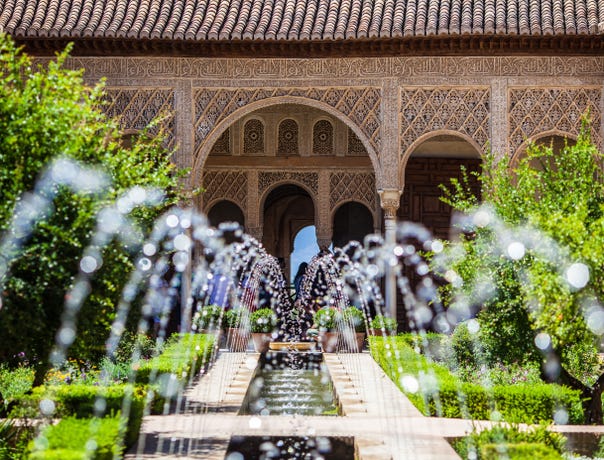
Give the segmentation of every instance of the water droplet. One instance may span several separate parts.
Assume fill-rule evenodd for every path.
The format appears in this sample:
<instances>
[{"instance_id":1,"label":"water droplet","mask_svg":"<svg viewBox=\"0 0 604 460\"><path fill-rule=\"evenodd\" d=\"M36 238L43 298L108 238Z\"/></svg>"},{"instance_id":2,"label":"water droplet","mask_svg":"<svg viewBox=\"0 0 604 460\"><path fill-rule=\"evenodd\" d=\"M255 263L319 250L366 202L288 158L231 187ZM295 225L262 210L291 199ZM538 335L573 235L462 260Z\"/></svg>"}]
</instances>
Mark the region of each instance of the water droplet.
<instances>
[{"instance_id":1,"label":"water droplet","mask_svg":"<svg viewBox=\"0 0 604 460\"><path fill-rule=\"evenodd\" d=\"M435 240L433 242L432 240L430 247L432 251L436 254L443 252L444 246L441 240Z\"/></svg>"},{"instance_id":2,"label":"water droplet","mask_svg":"<svg viewBox=\"0 0 604 460\"><path fill-rule=\"evenodd\" d=\"M478 227L484 227L488 226L491 222L491 214L488 212L484 210L479 210L474 214L473 219L472 218L474 224Z\"/></svg>"},{"instance_id":3,"label":"water droplet","mask_svg":"<svg viewBox=\"0 0 604 460\"><path fill-rule=\"evenodd\" d=\"M139 186L135 186L129 190L128 195L129 199L135 204L140 204L144 203L147 197L147 193L145 189Z\"/></svg>"},{"instance_id":4,"label":"water droplet","mask_svg":"<svg viewBox=\"0 0 604 460\"><path fill-rule=\"evenodd\" d=\"M249 421L249 427L252 429L260 429L262 425L262 420L258 417L251 417Z\"/></svg>"},{"instance_id":5,"label":"water droplet","mask_svg":"<svg viewBox=\"0 0 604 460\"><path fill-rule=\"evenodd\" d=\"M413 394L418 392L419 388L419 383L417 379L413 376L411 375L404 375L401 379L400 381L405 391Z\"/></svg>"},{"instance_id":6,"label":"water droplet","mask_svg":"<svg viewBox=\"0 0 604 460\"><path fill-rule=\"evenodd\" d=\"M565 275L567 280L571 286L577 289L580 289L586 286L589 281L590 274L588 266L582 263L574 263L567 269Z\"/></svg>"},{"instance_id":7,"label":"water droplet","mask_svg":"<svg viewBox=\"0 0 604 460\"><path fill-rule=\"evenodd\" d=\"M43 415L48 416L53 415L55 411L55 404L52 400L45 398L40 401L39 406L40 410Z\"/></svg>"},{"instance_id":8,"label":"water droplet","mask_svg":"<svg viewBox=\"0 0 604 460\"><path fill-rule=\"evenodd\" d=\"M175 214L171 214L166 217L166 225L171 228L174 228L178 226L179 224L179 220L178 216L174 215Z\"/></svg>"},{"instance_id":9,"label":"water droplet","mask_svg":"<svg viewBox=\"0 0 604 460\"><path fill-rule=\"evenodd\" d=\"M97 442L93 439L89 439L86 443L85 445L85 449L90 452L95 451L98 447L98 446Z\"/></svg>"},{"instance_id":10,"label":"water droplet","mask_svg":"<svg viewBox=\"0 0 604 460\"><path fill-rule=\"evenodd\" d=\"M559 425L564 425L568 423L569 419L569 415L566 409L562 408L555 410L553 417L555 423Z\"/></svg>"},{"instance_id":11,"label":"water droplet","mask_svg":"<svg viewBox=\"0 0 604 460\"><path fill-rule=\"evenodd\" d=\"M243 460L245 459L244 455L239 452L230 452L225 458L225 460Z\"/></svg>"},{"instance_id":12,"label":"water droplet","mask_svg":"<svg viewBox=\"0 0 604 460\"><path fill-rule=\"evenodd\" d=\"M76 333L74 329L70 327L63 327L60 331L59 333L58 340L60 344L64 346L68 346L72 344L75 338Z\"/></svg>"},{"instance_id":13,"label":"water droplet","mask_svg":"<svg viewBox=\"0 0 604 460\"><path fill-rule=\"evenodd\" d=\"M156 254L157 250L156 246L154 244L150 243L146 243L143 247L143 253L147 256L152 256Z\"/></svg>"},{"instance_id":14,"label":"water droplet","mask_svg":"<svg viewBox=\"0 0 604 460\"><path fill-rule=\"evenodd\" d=\"M191 241L190 239L187 235L183 234L178 234L174 239L174 245L175 249L182 251L188 251L191 246Z\"/></svg>"},{"instance_id":15,"label":"water droplet","mask_svg":"<svg viewBox=\"0 0 604 460\"><path fill-rule=\"evenodd\" d=\"M592 309L588 314L587 319L587 324L589 328L594 334L599 335L604 334L604 312L601 308Z\"/></svg>"},{"instance_id":16,"label":"water droplet","mask_svg":"<svg viewBox=\"0 0 604 460\"><path fill-rule=\"evenodd\" d=\"M189 262L189 255L185 252L180 251L173 255L173 261L176 271L180 272L184 272Z\"/></svg>"},{"instance_id":17,"label":"water droplet","mask_svg":"<svg viewBox=\"0 0 604 460\"><path fill-rule=\"evenodd\" d=\"M548 350L551 344L551 337L546 333L543 332L536 335L535 340L535 344L538 348L542 350Z\"/></svg>"},{"instance_id":18,"label":"water droplet","mask_svg":"<svg viewBox=\"0 0 604 460\"><path fill-rule=\"evenodd\" d=\"M80 262L80 269L85 273L91 273L98 269L98 265L97 260L92 256L88 255L83 257Z\"/></svg>"},{"instance_id":19,"label":"water droplet","mask_svg":"<svg viewBox=\"0 0 604 460\"><path fill-rule=\"evenodd\" d=\"M152 263L151 260L145 257L138 259L138 268L143 271L147 271L152 267Z\"/></svg>"},{"instance_id":20,"label":"water droplet","mask_svg":"<svg viewBox=\"0 0 604 460\"><path fill-rule=\"evenodd\" d=\"M468 331L472 334L476 334L479 330L480 328L480 324L475 318L471 319L467 322L467 327Z\"/></svg>"},{"instance_id":21,"label":"water droplet","mask_svg":"<svg viewBox=\"0 0 604 460\"><path fill-rule=\"evenodd\" d=\"M513 242L508 245L507 250L508 256L513 260L519 260L523 258L525 254L526 250L524 245L520 242Z\"/></svg>"}]
</instances>

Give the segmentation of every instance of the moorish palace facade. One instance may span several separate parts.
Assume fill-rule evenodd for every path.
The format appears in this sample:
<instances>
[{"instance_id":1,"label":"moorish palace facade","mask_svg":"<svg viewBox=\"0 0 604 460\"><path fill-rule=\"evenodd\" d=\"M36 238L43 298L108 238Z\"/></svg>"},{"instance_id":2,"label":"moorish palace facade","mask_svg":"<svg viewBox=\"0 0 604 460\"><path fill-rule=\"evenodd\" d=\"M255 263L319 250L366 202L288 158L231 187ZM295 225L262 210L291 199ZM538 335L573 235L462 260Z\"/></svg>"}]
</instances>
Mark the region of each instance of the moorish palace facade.
<instances>
[{"instance_id":1,"label":"moorish palace facade","mask_svg":"<svg viewBox=\"0 0 604 460\"><path fill-rule=\"evenodd\" d=\"M320 247L391 228L397 218L422 222L439 236L447 237L450 210L440 201L438 185L457 175L461 164L476 168L487 150L517 158L524 153L528 141L562 143L577 137L583 113L590 112L593 141L601 148L604 135L604 0L0 0L0 28L43 62L70 42L75 42L69 66L85 69L85 78L91 83L106 78L109 113L118 116L125 134L141 129L159 114L170 113L165 123L178 166L190 168L190 187L204 187L198 206L214 221L237 220L274 255L289 260L295 234L306 225L315 225Z\"/></svg>"}]
</instances>

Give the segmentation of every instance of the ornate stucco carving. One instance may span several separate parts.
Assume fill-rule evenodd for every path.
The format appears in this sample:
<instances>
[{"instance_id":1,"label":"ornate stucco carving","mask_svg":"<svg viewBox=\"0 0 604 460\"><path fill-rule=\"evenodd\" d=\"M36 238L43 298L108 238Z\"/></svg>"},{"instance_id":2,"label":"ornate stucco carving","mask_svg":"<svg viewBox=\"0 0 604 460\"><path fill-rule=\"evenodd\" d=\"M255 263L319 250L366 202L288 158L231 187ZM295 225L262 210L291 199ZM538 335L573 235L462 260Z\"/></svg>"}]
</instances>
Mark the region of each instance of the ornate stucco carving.
<instances>
[{"instance_id":1,"label":"ornate stucco carving","mask_svg":"<svg viewBox=\"0 0 604 460\"><path fill-rule=\"evenodd\" d=\"M526 87L522 88L510 88L508 99L509 129L509 140L510 152L515 152L525 140L543 132L552 131L577 135L580 129L582 116L589 112L592 123L592 138L600 148L602 144L602 139L598 129L601 123L601 103L602 91L601 87L553 87L545 88Z\"/></svg>"},{"instance_id":2,"label":"ornate stucco carving","mask_svg":"<svg viewBox=\"0 0 604 460\"><path fill-rule=\"evenodd\" d=\"M315 172L300 172L278 171L269 171L265 172L261 171L258 175L258 183L259 195L261 195L273 185L280 182L291 181L303 184L316 195L318 192L318 174Z\"/></svg>"},{"instance_id":3,"label":"ornate stucco carving","mask_svg":"<svg viewBox=\"0 0 604 460\"><path fill-rule=\"evenodd\" d=\"M365 204L374 213L376 205L376 198L375 175L370 173L350 172L330 173L330 189L329 193L330 201L330 206L332 210L339 204L346 201L356 201Z\"/></svg>"},{"instance_id":4,"label":"ornate stucco carving","mask_svg":"<svg viewBox=\"0 0 604 460\"><path fill-rule=\"evenodd\" d=\"M235 202L242 210L245 215L247 208L247 173L244 171L221 170L223 171L212 170L210 171L205 171L203 175L203 186L205 191L202 196L204 203L204 209L208 211L208 206L214 204L216 201L226 199Z\"/></svg>"},{"instance_id":5,"label":"ornate stucco carving","mask_svg":"<svg viewBox=\"0 0 604 460\"><path fill-rule=\"evenodd\" d=\"M414 141L426 133L443 130L459 132L474 140L477 144L486 150L490 132L489 126L490 118L490 88L470 88L446 87L442 88L428 87L406 87L401 89L400 124L400 143L401 153L405 153Z\"/></svg>"},{"instance_id":6,"label":"ornate stucco carving","mask_svg":"<svg viewBox=\"0 0 604 460\"><path fill-rule=\"evenodd\" d=\"M174 103L174 90L170 88L107 88L105 92L105 104L102 109L110 116L117 119L121 129L143 130L154 120L158 117L162 120L158 125L150 129L150 135L156 134L161 129L165 131L168 146L172 147L175 142Z\"/></svg>"},{"instance_id":7,"label":"ornate stucco carving","mask_svg":"<svg viewBox=\"0 0 604 460\"><path fill-rule=\"evenodd\" d=\"M86 68L86 77L97 79L101 77L138 79L186 77L204 79L259 79L263 81L275 79L318 78L322 79L339 78L421 77L480 76L574 76L581 75L602 76L604 72L604 58L599 56L448 56L410 57L298 59L285 59L265 58L259 59L219 58L113 57L109 58L95 57L74 57L69 59L67 65L72 68ZM46 63L50 58L37 58L35 62Z\"/></svg>"},{"instance_id":8,"label":"ornate stucco carving","mask_svg":"<svg viewBox=\"0 0 604 460\"><path fill-rule=\"evenodd\" d=\"M278 140L277 155L295 155L299 154L299 132L298 123L292 119L285 119L279 124L278 131Z\"/></svg>"},{"instance_id":9,"label":"ornate stucco carving","mask_svg":"<svg viewBox=\"0 0 604 460\"><path fill-rule=\"evenodd\" d=\"M330 155L334 153L333 125L327 120L318 120L313 127L313 142L312 153L318 155Z\"/></svg>"},{"instance_id":10,"label":"ornate stucco carving","mask_svg":"<svg viewBox=\"0 0 604 460\"><path fill-rule=\"evenodd\" d=\"M282 96L288 96L304 98L323 103L346 115L353 123L357 125L370 141L375 148L379 147L380 139L380 104L381 96L379 88L371 87L327 87L293 88L284 87L280 88L240 88L236 89L222 88L199 88L195 90L195 137L196 155L198 154L206 138L219 123L230 114L250 103Z\"/></svg>"}]
</instances>

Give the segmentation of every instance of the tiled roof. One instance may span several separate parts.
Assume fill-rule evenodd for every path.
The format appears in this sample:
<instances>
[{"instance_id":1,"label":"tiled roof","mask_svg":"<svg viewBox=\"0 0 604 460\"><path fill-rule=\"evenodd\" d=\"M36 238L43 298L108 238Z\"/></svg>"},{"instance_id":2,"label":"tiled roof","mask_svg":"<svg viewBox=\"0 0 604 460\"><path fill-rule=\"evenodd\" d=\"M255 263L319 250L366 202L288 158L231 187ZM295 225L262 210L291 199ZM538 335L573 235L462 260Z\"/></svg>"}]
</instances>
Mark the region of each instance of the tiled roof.
<instances>
[{"instance_id":1,"label":"tiled roof","mask_svg":"<svg viewBox=\"0 0 604 460\"><path fill-rule=\"evenodd\" d=\"M0 28L17 38L52 37L75 39L81 38L174 40L195 42L241 40L268 41L321 41L466 35L495 36L533 36L594 35L602 33L604 28L604 0L0 0Z\"/></svg>"}]
</instances>

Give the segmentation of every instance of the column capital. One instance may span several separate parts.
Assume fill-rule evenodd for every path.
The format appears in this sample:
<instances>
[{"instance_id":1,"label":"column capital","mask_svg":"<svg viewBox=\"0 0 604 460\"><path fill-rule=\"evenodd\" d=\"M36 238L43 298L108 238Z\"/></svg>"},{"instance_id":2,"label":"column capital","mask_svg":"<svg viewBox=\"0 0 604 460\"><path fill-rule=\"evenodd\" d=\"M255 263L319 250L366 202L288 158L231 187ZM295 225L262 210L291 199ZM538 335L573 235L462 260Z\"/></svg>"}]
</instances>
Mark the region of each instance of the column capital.
<instances>
[{"instance_id":1,"label":"column capital","mask_svg":"<svg viewBox=\"0 0 604 460\"><path fill-rule=\"evenodd\" d=\"M378 192L380 199L380 206L384 211L384 215L386 219L395 219L397 211L400 205L400 198L402 194L402 190L396 189L379 189Z\"/></svg>"}]
</instances>

